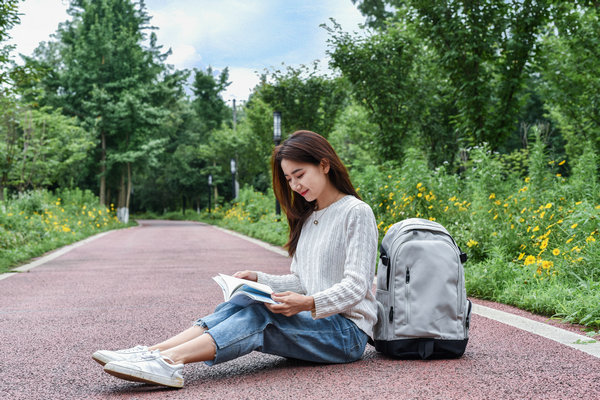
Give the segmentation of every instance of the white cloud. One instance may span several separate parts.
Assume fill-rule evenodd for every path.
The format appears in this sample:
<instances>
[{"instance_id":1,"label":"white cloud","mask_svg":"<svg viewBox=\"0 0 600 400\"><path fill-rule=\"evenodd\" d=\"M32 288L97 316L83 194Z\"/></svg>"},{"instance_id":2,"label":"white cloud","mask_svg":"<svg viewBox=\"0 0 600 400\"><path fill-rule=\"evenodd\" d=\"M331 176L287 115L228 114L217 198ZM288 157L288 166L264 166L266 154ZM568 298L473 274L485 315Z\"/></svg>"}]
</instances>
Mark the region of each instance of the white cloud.
<instances>
[{"instance_id":1,"label":"white cloud","mask_svg":"<svg viewBox=\"0 0 600 400\"><path fill-rule=\"evenodd\" d=\"M201 56L197 52L194 46L189 44L178 44L171 48L172 52L167 59L167 63L183 68L185 66L190 66L198 64L201 60Z\"/></svg>"},{"instance_id":2,"label":"white cloud","mask_svg":"<svg viewBox=\"0 0 600 400\"><path fill-rule=\"evenodd\" d=\"M222 96L225 101L236 99L236 101L246 101L251 93L251 91L259 82L259 77L255 69L233 67L229 69L229 79L232 83L225 91Z\"/></svg>"},{"instance_id":3,"label":"white cloud","mask_svg":"<svg viewBox=\"0 0 600 400\"><path fill-rule=\"evenodd\" d=\"M13 28L10 32L12 39L8 43L16 45L15 54L31 55L34 49L38 46L40 42L50 40L50 35L54 33L58 27L59 23L70 18L66 12L68 4L67 0L28 0L19 4L19 10L21 23Z\"/></svg>"}]
</instances>

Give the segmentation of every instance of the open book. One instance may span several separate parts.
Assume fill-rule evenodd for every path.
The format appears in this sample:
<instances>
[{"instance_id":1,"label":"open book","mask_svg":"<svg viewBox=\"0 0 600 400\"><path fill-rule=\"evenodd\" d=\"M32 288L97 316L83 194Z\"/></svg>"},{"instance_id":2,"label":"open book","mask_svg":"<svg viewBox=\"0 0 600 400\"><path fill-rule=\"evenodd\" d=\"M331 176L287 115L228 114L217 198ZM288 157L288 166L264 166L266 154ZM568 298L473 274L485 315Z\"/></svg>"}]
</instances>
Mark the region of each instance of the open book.
<instances>
[{"instance_id":1,"label":"open book","mask_svg":"<svg viewBox=\"0 0 600 400\"><path fill-rule=\"evenodd\" d=\"M221 274L212 278L214 279L223 291L224 296L224 300L240 306L244 307L257 302L277 304L270 296L273 291L268 285L263 284L243 279L236 278L232 276Z\"/></svg>"}]
</instances>

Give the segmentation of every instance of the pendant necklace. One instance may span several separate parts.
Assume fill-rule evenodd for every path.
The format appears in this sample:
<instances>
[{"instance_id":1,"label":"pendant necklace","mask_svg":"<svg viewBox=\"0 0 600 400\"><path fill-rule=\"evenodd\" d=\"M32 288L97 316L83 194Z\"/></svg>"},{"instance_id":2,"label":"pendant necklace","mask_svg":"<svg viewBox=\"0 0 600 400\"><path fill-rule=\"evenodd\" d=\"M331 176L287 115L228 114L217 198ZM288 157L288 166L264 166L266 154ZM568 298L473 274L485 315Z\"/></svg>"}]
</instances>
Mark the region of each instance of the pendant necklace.
<instances>
[{"instance_id":1,"label":"pendant necklace","mask_svg":"<svg viewBox=\"0 0 600 400\"><path fill-rule=\"evenodd\" d=\"M321 215L322 216L317 216L317 210L315 210L315 215L313 224L318 225L320 219L323 217L330 207L329 205L325 210Z\"/></svg>"}]
</instances>

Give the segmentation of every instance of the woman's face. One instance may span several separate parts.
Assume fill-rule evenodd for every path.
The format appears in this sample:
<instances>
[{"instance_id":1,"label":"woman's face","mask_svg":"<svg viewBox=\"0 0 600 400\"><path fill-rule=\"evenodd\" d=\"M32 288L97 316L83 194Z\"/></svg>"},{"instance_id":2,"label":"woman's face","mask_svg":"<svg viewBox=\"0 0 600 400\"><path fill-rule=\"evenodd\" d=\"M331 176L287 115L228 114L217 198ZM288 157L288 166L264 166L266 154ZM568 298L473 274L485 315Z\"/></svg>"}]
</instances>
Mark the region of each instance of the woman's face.
<instances>
[{"instance_id":1,"label":"woman's face","mask_svg":"<svg viewBox=\"0 0 600 400\"><path fill-rule=\"evenodd\" d=\"M281 160L281 167L291 189L302 196L309 202L316 200L323 196L332 186L327 175L329 168L329 163L325 161L318 165L315 165L310 163L298 162L286 159Z\"/></svg>"}]
</instances>

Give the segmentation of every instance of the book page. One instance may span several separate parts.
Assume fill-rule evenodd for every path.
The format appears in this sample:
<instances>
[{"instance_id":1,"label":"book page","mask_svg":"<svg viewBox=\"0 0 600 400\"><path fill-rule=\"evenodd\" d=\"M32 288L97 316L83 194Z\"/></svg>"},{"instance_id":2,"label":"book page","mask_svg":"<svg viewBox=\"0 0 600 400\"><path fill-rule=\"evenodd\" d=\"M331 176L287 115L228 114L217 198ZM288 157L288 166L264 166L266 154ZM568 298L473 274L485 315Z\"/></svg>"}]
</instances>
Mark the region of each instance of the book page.
<instances>
[{"instance_id":1,"label":"book page","mask_svg":"<svg viewBox=\"0 0 600 400\"><path fill-rule=\"evenodd\" d=\"M267 285L255 282L248 280L236 278L232 276L223 274L219 274L218 277L220 277L226 286L227 287L226 291L228 295L226 299L227 301L235 291L239 288L245 285L258 291L269 295L273 293L273 290Z\"/></svg>"}]
</instances>

